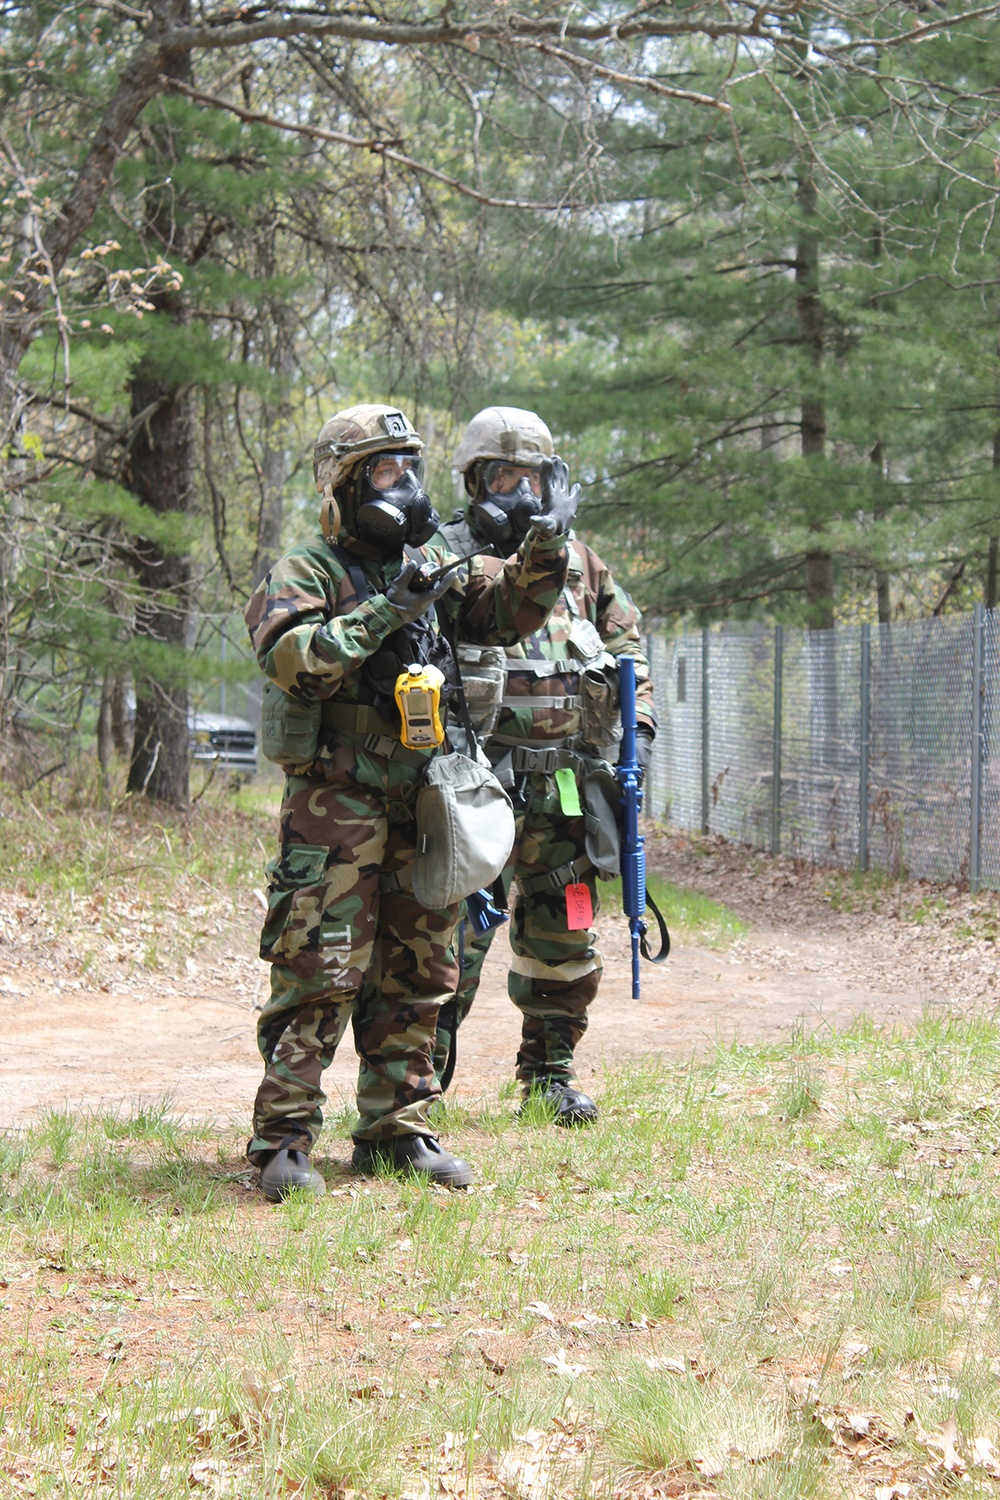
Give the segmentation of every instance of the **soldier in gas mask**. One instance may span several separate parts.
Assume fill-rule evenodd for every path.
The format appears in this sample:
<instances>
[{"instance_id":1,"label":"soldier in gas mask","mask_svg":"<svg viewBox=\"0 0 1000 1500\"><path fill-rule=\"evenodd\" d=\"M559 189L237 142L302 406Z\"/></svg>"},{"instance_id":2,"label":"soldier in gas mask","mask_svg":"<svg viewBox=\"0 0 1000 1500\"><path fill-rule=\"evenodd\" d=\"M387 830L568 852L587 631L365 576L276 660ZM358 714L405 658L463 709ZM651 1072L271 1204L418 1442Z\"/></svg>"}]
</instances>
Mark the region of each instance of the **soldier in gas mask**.
<instances>
[{"instance_id":1,"label":"soldier in gas mask","mask_svg":"<svg viewBox=\"0 0 1000 1500\"><path fill-rule=\"evenodd\" d=\"M432 1057L438 1010L457 985L453 939L460 906L428 910L412 894L416 799L423 772L440 747L407 748L395 692L401 672L449 667L442 627L474 641L512 645L541 627L567 576L567 544L550 517L526 527L523 544L499 571L474 562L460 578L453 568L428 586L427 568L443 568L450 556L443 544L427 545L439 521L423 486L422 441L404 414L388 406L366 404L340 412L323 426L313 453L322 535L293 549L269 572L248 603L246 618L254 650L266 676L263 749L286 770L278 857L269 865L268 909L260 955L271 962L271 993L258 1021L258 1044L266 1068L254 1107L254 1133L247 1150L267 1197L278 1202L293 1188L324 1191L309 1158L322 1124L322 1074L336 1051L367 973L371 999L355 1022L355 1043L361 1062L352 1164L361 1172L385 1163L458 1188L473 1180L468 1164L444 1150L427 1118L438 1091Z\"/></svg>"},{"instance_id":2,"label":"soldier in gas mask","mask_svg":"<svg viewBox=\"0 0 1000 1500\"><path fill-rule=\"evenodd\" d=\"M545 1099L559 1125L583 1124L597 1118L595 1102L575 1086L574 1052L587 1026L587 1011L597 994L602 966L592 922L598 907L597 877L586 834L588 777L599 780L602 757L613 753L618 720L615 657L629 653L637 662L638 755L645 769L657 727L648 664L641 648L639 612L599 557L571 532L568 580L546 624L526 642L507 647L492 705L489 692L479 693L480 726L494 771L513 793L519 837L500 882L505 898L516 881L518 897L511 921L510 997L522 1014L522 1039L515 1070L525 1095ZM524 540L539 505L563 531L573 524L580 487L569 488L567 466L554 455L550 429L533 411L493 406L472 418L452 462L462 475L468 502L441 530L440 539L459 556L486 544L499 559ZM435 1059L439 1079L450 1080L455 1033L472 1006L495 927L479 933L469 920L462 929L462 977L456 995L440 1016ZM471 684L489 681L491 653L469 644L460 653Z\"/></svg>"}]
</instances>

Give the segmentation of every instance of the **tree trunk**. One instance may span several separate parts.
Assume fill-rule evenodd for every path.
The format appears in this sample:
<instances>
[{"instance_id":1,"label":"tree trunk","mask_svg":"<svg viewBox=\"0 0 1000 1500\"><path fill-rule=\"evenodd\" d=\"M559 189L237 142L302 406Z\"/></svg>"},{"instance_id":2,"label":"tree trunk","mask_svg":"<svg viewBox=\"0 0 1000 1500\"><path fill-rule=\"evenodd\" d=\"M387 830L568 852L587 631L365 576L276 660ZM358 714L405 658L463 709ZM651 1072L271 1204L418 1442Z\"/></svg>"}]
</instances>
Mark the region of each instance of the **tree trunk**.
<instances>
[{"instance_id":1,"label":"tree trunk","mask_svg":"<svg viewBox=\"0 0 1000 1500\"><path fill-rule=\"evenodd\" d=\"M998 601L998 572L1000 572L1000 533L995 529L990 533L985 598L985 604L988 609L996 608ZM992 466L995 478L1000 468L1000 428L994 434L992 458Z\"/></svg>"},{"instance_id":2,"label":"tree trunk","mask_svg":"<svg viewBox=\"0 0 1000 1500\"><path fill-rule=\"evenodd\" d=\"M281 394L275 402L267 401L262 409L260 440L261 454L259 475L260 491L257 538L252 573L252 587L256 587L280 556L282 551L283 505L289 470L289 441L291 410L288 391L295 373L294 324L290 308L276 304L271 310L276 339L269 359L271 372L279 381Z\"/></svg>"},{"instance_id":3,"label":"tree trunk","mask_svg":"<svg viewBox=\"0 0 1000 1500\"><path fill-rule=\"evenodd\" d=\"M136 716L128 790L185 810L189 804L188 774L187 685L179 668L191 636L192 584L189 557L170 553L155 541L141 537L136 544L136 571L147 600L136 610L136 639L151 645L143 658L147 664L136 676ZM132 414L155 409L139 427L131 451L131 488L144 504L158 514L189 511L192 497L193 435L189 395L156 378L144 378L141 368L132 384Z\"/></svg>"},{"instance_id":4,"label":"tree trunk","mask_svg":"<svg viewBox=\"0 0 1000 1500\"><path fill-rule=\"evenodd\" d=\"M97 723L97 753L101 776L101 784L104 790L108 790L110 783L110 770L114 740L113 707L113 695L114 683L111 675L107 673L103 676L100 704Z\"/></svg>"},{"instance_id":5,"label":"tree trunk","mask_svg":"<svg viewBox=\"0 0 1000 1500\"><path fill-rule=\"evenodd\" d=\"M799 182L796 197L801 218L796 251L796 300L798 341L806 356L802 373L801 418L801 452L804 459L822 458L825 452L826 415L822 379L824 311L820 293L819 266L819 233L812 225L817 216L817 193L811 174L806 173ZM834 623L834 597L833 558L826 549L818 546L806 555L806 589L809 628L830 630ZM823 523L817 517L811 524L811 530L821 536Z\"/></svg>"},{"instance_id":6,"label":"tree trunk","mask_svg":"<svg viewBox=\"0 0 1000 1500\"><path fill-rule=\"evenodd\" d=\"M137 655L135 727L127 789L185 811L189 805L188 700L185 655L191 645L193 597L190 558L146 537L137 539L135 570L145 598L136 610L135 633L137 642L149 644ZM163 355L154 354L140 363L131 383L131 413L138 420L130 452L129 476L132 492L156 515L189 513L193 499L194 443L191 395L163 371ZM172 245L183 251L173 213L171 191L147 193L149 236L164 246ZM155 316L183 327L188 320L181 294L173 292L154 293ZM167 183L179 153L168 127L160 126L152 133L165 166ZM183 53L166 66L171 76L191 81L190 53ZM188 19L188 0L179 0L173 10L181 23Z\"/></svg>"},{"instance_id":7,"label":"tree trunk","mask_svg":"<svg viewBox=\"0 0 1000 1500\"><path fill-rule=\"evenodd\" d=\"M877 567L875 576L878 623L882 625L890 624L891 619L890 574L885 570ZM879 489L885 478L885 463L884 450L881 437L875 443L870 456L873 465L877 469ZM884 518L886 511L885 506L876 498L874 509L874 517L877 523Z\"/></svg>"}]
</instances>

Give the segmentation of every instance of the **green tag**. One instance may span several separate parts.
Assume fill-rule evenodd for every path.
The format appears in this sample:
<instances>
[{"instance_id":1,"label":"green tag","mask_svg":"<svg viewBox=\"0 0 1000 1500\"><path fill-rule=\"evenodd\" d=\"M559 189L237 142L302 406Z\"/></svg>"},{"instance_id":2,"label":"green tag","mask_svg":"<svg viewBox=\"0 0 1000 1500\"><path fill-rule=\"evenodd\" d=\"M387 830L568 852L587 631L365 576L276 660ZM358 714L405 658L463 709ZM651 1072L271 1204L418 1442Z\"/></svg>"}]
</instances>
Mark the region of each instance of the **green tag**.
<instances>
[{"instance_id":1,"label":"green tag","mask_svg":"<svg viewBox=\"0 0 1000 1500\"><path fill-rule=\"evenodd\" d=\"M561 813L567 816L582 816L582 809L575 774L572 768L565 767L555 771L555 779L559 795Z\"/></svg>"}]
</instances>

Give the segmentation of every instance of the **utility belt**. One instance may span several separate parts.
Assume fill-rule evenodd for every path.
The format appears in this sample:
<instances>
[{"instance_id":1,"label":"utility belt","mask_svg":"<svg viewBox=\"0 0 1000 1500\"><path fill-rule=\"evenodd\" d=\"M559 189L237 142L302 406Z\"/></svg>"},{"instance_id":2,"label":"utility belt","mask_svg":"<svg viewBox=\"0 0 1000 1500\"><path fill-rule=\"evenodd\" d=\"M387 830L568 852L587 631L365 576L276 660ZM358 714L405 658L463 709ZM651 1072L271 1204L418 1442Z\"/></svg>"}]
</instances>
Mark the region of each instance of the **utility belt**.
<instances>
[{"instance_id":1,"label":"utility belt","mask_svg":"<svg viewBox=\"0 0 1000 1500\"><path fill-rule=\"evenodd\" d=\"M284 767L305 768L317 759L322 728L333 728L339 737L361 745L369 753L413 767L423 767L429 758L429 751L408 748L401 743L399 723L388 720L372 704L342 703L335 699L302 703L271 682L266 682L263 687L261 748L266 757Z\"/></svg>"},{"instance_id":2,"label":"utility belt","mask_svg":"<svg viewBox=\"0 0 1000 1500\"><path fill-rule=\"evenodd\" d=\"M358 743L369 753L415 767L425 765L432 751L412 749L403 745L400 738L400 728L385 719L374 706L363 704L338 703L334 700L326 700L320 704L322 725L335 729L339 737Z\"/></svg>"}]
</instances>

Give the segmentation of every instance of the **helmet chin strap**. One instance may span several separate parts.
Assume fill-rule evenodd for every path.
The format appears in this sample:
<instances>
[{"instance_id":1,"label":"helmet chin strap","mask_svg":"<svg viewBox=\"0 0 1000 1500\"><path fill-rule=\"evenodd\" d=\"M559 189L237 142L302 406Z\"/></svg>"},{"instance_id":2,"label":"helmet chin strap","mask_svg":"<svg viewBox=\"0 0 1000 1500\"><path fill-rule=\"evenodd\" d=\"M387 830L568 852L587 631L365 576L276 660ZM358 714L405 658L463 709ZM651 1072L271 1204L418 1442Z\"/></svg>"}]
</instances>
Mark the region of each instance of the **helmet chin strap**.
<instances>
[{"instance_id":1,"label":"helmet chin strap","mask_svg":"<svg viewBox=\"0 0 1000 1500\"><path fill-rule=\"evenodd\" d=\"M341 529L341 512L332 487L328 484L322 492L323 498L320 513L320 521L321 529L325 539L330 542L335 540Z\"/></svg>"}]
</instances>

